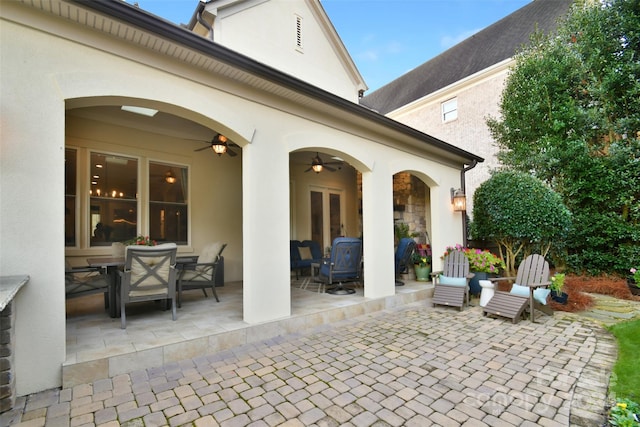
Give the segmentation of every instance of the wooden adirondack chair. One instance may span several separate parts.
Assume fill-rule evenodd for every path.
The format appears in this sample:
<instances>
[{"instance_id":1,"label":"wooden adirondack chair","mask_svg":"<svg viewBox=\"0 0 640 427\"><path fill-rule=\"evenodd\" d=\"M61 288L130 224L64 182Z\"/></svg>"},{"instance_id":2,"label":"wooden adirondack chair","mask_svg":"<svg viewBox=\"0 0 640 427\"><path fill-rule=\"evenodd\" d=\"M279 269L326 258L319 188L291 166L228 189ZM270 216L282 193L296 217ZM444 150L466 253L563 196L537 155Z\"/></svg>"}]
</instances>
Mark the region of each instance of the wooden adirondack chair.
<instances>
[{"instance_id":1,"label":"wooden adirondack chair","mask_svg":"<svg viewBox=\"0 0 640 427\"><path fill-rule=\"evenodd\" d=\"M535 316L534 312L536 308L548 315L552 315L552 311L548 305L540 303L534 296L536 290L548 287L551 283L549 279L549 265L542 255L537 254L533 254L524 259L518 269L516 278L510 277L491 279L492 281L511 280L516 279L511 292L496 292L492 298L483 309L483 315L492 315L504 317L511 319L513 323L517 323L524 314L527 308L527 303L529 309L531 322L534 322ZM515 285L519 285L519 289L525 286L524 292L519 293L515 292ZM549 295L543 291L542 295ZM546 300L546 296L541 297Z\"/></svg>"},{"instance_id":2,"label":"wooden adirondack chair","mask_svg":"<svg viewBox=\"0 0 640 427\"><path fill-rule=\"evenodd\" d=\"M433 305L443 305L457 307L462 311L464 304L469 305L469 280L475 275L469 271L469 261L464 253L457 251L453 251L444 258L444 266L442 271L432 273L434 288Z\"/></svg>"}]
</instances>

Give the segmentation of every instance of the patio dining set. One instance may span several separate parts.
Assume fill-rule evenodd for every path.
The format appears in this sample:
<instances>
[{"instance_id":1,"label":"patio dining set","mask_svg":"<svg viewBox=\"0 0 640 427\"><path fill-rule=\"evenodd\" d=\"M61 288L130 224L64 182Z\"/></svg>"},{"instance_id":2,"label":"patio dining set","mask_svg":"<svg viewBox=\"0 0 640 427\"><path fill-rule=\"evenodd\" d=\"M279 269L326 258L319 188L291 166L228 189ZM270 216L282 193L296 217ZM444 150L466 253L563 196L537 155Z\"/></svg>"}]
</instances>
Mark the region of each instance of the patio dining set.
<instances>
[{"instance_id":1,"label":"patio dining set","mask_svg":"<svg viewBox=\"0 0 640 427\"><path fill-rule=\"evenodd\" d=\"M217 273L226 244L217 242L206 246L200 256L178 257L176 243L166 243L155 246L134 245L125 247L123 256L87 258L87 266L72 267L68 264L65 273L65 294L67 299L94 294L104 294L105 306L111 317L120 317L122 330L126 328L126 304L144 301L162 301L165 308L170 308L175 321L178 314L176 308L181 306L182 291L201 289L207 298L207 289L210 289L217 302L220 302L215 288Z\"/></svg>"}]
</instances>

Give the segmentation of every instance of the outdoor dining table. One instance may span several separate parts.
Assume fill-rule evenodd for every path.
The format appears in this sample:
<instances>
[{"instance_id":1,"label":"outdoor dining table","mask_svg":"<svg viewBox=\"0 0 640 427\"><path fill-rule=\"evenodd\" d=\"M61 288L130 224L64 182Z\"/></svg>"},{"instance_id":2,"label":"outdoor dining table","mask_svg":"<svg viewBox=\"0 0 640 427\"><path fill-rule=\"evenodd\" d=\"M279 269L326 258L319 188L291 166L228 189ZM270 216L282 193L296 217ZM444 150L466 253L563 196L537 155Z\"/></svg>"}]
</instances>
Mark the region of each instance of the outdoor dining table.
<instances>
[{"instance_id":1,"label":"outdoor dining table","mask_svg":"<svg viewBox=\"0 0 640 427\"><path fill-rule=\"evenodd\" d=\"M119 317L118 305L119 301L118 289L119 275L118 271L125 265L125 257L92 257L86 259L88 266L104 268L107 272L109 283L109 299L108 303L109 307L109 315L113 318ZM181 269L184 264L196 262L198 256L181 256L176 258L176 268Z\"/></svg>"}]
</instances>

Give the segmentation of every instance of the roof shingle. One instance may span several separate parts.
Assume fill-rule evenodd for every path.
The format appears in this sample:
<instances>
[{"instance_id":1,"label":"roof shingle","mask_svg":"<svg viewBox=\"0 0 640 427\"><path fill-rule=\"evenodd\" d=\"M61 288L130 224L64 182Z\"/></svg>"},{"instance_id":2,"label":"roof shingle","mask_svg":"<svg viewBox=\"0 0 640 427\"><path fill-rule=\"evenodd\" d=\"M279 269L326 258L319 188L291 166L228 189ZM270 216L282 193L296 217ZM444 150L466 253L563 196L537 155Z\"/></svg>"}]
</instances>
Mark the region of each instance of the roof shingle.
<instances>
[{"instance_id":1,"label":"roof shingle","mask_svg":"<svg viewBox=\"0 0 640 427\"><path fill-rule=\"evenodd\" d=\"M524 45L528 44L531 34L537 29L546 33L552 33L557 27L558 19L566 15L573 0L535 0L530 3L407 73L361 99L361 104L382 114L386 114L438 90L511 57Z\"/></svg>"}]
</instances>

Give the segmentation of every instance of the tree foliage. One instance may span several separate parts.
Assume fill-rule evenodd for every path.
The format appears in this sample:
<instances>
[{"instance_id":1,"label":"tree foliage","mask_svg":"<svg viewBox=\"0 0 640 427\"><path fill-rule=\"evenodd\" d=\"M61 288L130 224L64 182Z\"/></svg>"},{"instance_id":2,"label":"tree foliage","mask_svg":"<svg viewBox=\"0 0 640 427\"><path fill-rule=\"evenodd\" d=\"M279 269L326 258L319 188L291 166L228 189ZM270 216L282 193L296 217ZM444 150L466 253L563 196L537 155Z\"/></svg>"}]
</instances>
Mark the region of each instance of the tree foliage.
<instances>
[{"instance_id":1,"label":"tree foliage","mask_svg":"<svg viewBox=\"0 0 640 427\"><path fill-rule=\"evenodd\" d=\"M531 44L516 55L516 63L507 81L500 105L501 118L490 118L487 122L499 148L498 156L505 167L533 174L547 183L561 195L566 205L572 211L575 226L567 241L570 266L579 271L623 273L640 261L640 0L615 0L606 3L588 2L574 6L553 37L537 33L532 37Z\"/></svg>"},{"instance_id":2,"label":"tree foliage","mask_svg":"<svg viewBox=\"0 0 640 427\"><path fill-rule=\"evenodd\" d=\"M562 201L561 197L543 182L527 173L512 171L502 171L494 174L475 191L474 196L473 220L471 224L471 233L474 239L494 240L499 246L501 255L505 261L509 272L514 272L516 259L537 251L545 257L551 249L561 250L560 244L567 238L571 227L571 214Z\"/></svg>"}]
</instances>

